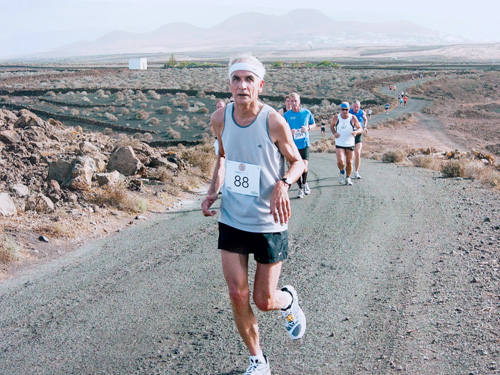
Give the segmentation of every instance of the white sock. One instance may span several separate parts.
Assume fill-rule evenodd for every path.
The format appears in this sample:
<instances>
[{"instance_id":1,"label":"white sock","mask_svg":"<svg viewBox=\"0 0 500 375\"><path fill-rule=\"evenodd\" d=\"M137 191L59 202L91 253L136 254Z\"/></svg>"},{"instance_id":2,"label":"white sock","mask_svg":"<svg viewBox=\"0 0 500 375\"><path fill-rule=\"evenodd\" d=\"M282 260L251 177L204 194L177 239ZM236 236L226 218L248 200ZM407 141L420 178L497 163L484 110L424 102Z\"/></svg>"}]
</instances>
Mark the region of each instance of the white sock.
<instances>
[{"instance_id":1,"label":"white sock","mask_svg":"<svg viewBox=\"0 0 500 375\"><path fill-rule=\"evenodd\" d=\"M259 351L261 352L254 356L251 355L250 358L252 360L264 363L266 362L263 354L262 351Z\"/></svg>"}]
</instances>

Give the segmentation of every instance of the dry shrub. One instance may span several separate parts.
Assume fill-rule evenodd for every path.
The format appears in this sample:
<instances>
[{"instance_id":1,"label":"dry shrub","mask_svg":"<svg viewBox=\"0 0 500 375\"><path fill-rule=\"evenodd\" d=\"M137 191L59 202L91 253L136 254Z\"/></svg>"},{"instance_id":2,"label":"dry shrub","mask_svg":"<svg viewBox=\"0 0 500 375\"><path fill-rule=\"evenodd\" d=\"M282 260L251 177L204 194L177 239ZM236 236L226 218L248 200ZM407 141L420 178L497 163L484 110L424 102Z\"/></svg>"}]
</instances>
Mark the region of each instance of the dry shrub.
<instances>
[{"instance_id":1,"label":"dry shrub","mask_svg":"<svg viewBox=\"0 0 500 375\"><path fill-rule=\"evenodd\" d=\"M8 263L20 260L22 257L21 251L21 247L10 237L4 233L0 227L0 263Z\"/></svg>"},{"instance_id":2,"label":"dry shrub","mask_svg":"<svg viewBox=\"0 0 500 375\"><path fill-rule=\"evenodd\" d=\"M143 110L140 110L134 114L134 118L138 120L145 120L149 118L149 113Z\"/></svg>"},{"instance_id":3,"label":"dry shrub","mask_svg":"<svg viewBox=\"0 0 500 375\"><path fill-rule=\"evenodd\" d=\"M167 129L167 133L173 138L176 139L180 139L181 137L181 133L177 131L176 131L170 127Z\"/></svg>"},{"instance_id":4,"label":"dry shrub","mask_svg":"<svg viewBox=\"0 0 500 375\"><path fill-rule=\"evenodd\" d=\"M465 177L465 162L461 160L450 160L450 161L443 163L441 167L441 173L442 173L444 177Z\"/></svg>"},{"instance_id":5,"label":"dry shrub","mask_svg":"<svg viewBox=\"0 0 500 375\"><path fill-rule=\"evenodd\" d=\"M434 159L431 155L417 155L409 159L414 165L415 166L421 168L429 169L434 170L440 170L440 163Z\"/></svg>"},{"instance_id":6,"label":"dry shrub","mask_svg":"<svg viewBox=\"0 0 500 375\"><path fill-rule=\"evenodd\" d=\"M500 187L500 172L488 165L486 165L482 162L477 160L473 160L465 164L464 173L465 177L480 181L492 187Z\"/></svg>"},{"instance_id":7,"label":"dry shrub","mask_svg":"<svg viewBox=\"0 0 500 375\"><path fill-rule=\"evenodd\" d=\"M118 118L114 115L108 112L106 112L105 111L104 116L107 120L114 121L118 121Z\"/></svg>"},{"instance_id":8,"label":"dry shrub","mask_svg":"<svg viewBox=\"0 0 500 375\"><path fill-rule=\"evenodd\" d=\"M382 161L385 163L399 163L403 161L405 157L404 153L400 151L391 151L384 153L382 157Z\"/></svg>"},{"instance_id":9,"label":"dry shrub","mask_svg":"<svg viewBox=\"0 0 500 375\"><path fill-rule=\"evenodd\" d=\"M312 144L311 151L312 152L322 153L326 152L330 152L329 150L333 147L334 149L335 141L330 138L321 138L321 139Z\"/></svg>"},{"instance_id":10,"label":"dry shrub","mask_svg":"<svg viewBox=\"0 0 500 375\"><path fill-rule=\"evenodd\" d=\"M160 120L158 118L154 117L150 118L150 119L146 121L146 124L154 125L158 125L160 124Z\"/></svg>"},{"instance_id":11,"label":"dry shrub","mask_svg":"<svg viewBox=\"0 0 500 375\"><path fill-rule=\"evenodd\" d=\"M207 144L197 146L184 150L181 155L181 159L185 160L187 162L191 165L195 167L199 167L204 176L208 178L211 177L211 172L212 172L215 160L213 149L213 145L206 143Z\"/></svg>"},{"instance_id":12,"label":"dry shrub","mask_svg":"<svg viewBox=\"0 0 500 375\"><path fill-rule=\"evenodd\" d=\"M157 179L165 183L170 182L174 182L176 176L176 172L169 168L165 167L159 167L161 168L157 168Z\"/></svg>"},{"instance_id":13,"label":"dry shrub","mask_svg":"<svg viewBox=\"0 0 500 375\"><path fill-rule=\"evenodd\" d=\"M163 114L172 114L172 110L171 107L167 106L163 106L158 108L158 112L162 113Z\"/></svg>"},{"instance_id":14,"label":"dry shrub","mask_svg":"<svg viewBox=\"0 0 500 375\"><path fill-rule=\"evenodd\" d=\"M55 212L51 221L44 221L36 227L37 232L52 238L75 238L75 232L74 228L80 224L69 214L65 210L60 209Z\"/></svg>"},{"instance_id":15,"label":"dry shrub","mask_svg":"<svg viewBox=\"0 0 500 375\"><path fill-rule=\"evenodd\" d=\"M120 148L121 147L130 146L133 148L140 148L141 144L141 143L140 139L134 138L134 137L124 133L120 133L116 141L116 149ZM137 133L140 134L142 133Z\"/></svg>"},{"instance_id":16,"label":"dry shrub","mask_svg":"<svg viewBox=\"0 0 500 375\"><path fill-rule=\"evenodd\" d=\"M105 186L101 188L97 188L89 194L88 199L89 202L100 206L110 206L123 211L138 213L144 212L148 209L148 204L147 200L132 193L126 190L124 186L115 185L113 186Z\"/></svg>"}]
</instances>

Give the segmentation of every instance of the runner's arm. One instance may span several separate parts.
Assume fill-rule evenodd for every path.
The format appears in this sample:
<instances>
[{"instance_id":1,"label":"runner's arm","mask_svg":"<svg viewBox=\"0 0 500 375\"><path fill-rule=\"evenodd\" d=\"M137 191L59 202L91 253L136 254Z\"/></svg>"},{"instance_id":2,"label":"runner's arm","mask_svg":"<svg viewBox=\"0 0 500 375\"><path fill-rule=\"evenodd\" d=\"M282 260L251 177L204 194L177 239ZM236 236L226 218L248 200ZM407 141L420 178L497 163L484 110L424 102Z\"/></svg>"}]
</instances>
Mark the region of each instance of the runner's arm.
<instances>
[{"instance_id":1,"label":"runner's arm","mask_svg":"<svg viewBox=\"0 0 500 375\"><path fill-rule=\"evenodd\" d=\"M352 123L356 129L352 134L355 136L361 134L363 130L358 120L355 116L352 116Z\"/></svg>"},{"instance_id":2,"label":"runner's arm","mask_svg":"<svg viewBox=\"0 0 500 375\"><path fill-rule=\"evenodd\" d=\"M286 178L292 183L296 182L300 177L304 171L305 165L295 144L292 137L289 125L276 111L271 111L269 118L269 132L271 139L277 146L281 153L289 163L288 171L282 177ZM284 182L280 180L276 183L271 195L270 210L276 223L278 222L282 224L287 223L291 215L291 207L288 192L289 186Z\"/></svg>"},{"instance_id":3,"label":"runner's arm","mask_svg":"<svg viewBox=\"0 0 500 375\"><path fill-rule=\"evenodd\" d=\"M335 116L332 120L332 122L330 126L330 129L333 135L337 138L338 138L337 130L338 118Z\"/></svg>"},{"instance_id":4,"label":"runner's arm","mask_svg":"<svg viewBox=\"0 0 500 375\"><path fill-rule=\"evenodd\" d=\"M219 149L211 183L206 196L202 203L202 211L204 216L214 216L217 212L213 210L209 210L212 205L218 198L218 192L223 183L225 175L225 153L221 136L224 124L224 109L222 108L212 114L211 121L212 126L219 145Z\"/></svg>"}]
</instances>

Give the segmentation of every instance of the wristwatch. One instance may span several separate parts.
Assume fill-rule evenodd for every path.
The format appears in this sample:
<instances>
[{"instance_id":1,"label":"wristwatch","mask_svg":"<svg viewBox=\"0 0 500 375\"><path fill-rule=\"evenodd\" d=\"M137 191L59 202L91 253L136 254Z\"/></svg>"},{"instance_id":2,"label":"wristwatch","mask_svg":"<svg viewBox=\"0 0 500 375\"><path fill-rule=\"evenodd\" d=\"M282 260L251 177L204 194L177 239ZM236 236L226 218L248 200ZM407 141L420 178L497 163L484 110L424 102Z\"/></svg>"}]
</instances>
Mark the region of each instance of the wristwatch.
<instances>
[{"instance_id":1,"label":"wristwatch","mask_svg":"<svg viewBox=\"0 0 500 375\"><path fill-rule=\"evenodd\" d=\"M281 178L280 180L284 182L288 185L288 188L289 190L292 184L288 179L289 178Z\"/></svg>"}]
</instances>

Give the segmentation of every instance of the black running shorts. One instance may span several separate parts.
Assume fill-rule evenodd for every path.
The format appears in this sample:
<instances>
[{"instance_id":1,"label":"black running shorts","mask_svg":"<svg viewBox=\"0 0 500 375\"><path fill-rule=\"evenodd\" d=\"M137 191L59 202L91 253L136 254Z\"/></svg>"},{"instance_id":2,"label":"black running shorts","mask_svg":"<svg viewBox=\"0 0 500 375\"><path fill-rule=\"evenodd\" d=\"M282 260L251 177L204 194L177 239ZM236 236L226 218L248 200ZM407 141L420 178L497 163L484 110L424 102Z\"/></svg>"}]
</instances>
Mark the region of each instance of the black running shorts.
<instances>
[{"instance_id":1,"label":"black running shorts","mask_svg":"<svg viewBox=\"0 0 500 375\"><path fill-rule=\"evenodd\" d=\"M355 136L355 144L362 143L362 134L359 134Z\"/></svg>"},{"instance_id":2,"label":"black running shorts","mask_svg":"<svg viewBox=\"0 0 500 375\"><path fill-rule=\"evenodd\" d=\"M338 149L342 149L347 150L354 151L355 147L356 146L350 146L348 147L344 146L340 146L336 145L337 150Z\"/></svg>"},{"instance_id":3,"label":"black running shorts","mask_svg":"<svg viewBox=\"0 0 500 375\"><path fill-rule=\"evenodd\" d=\"M307 160L309 159L310 149L309 147L305 147L305 148L299 150L300 155L303 160Z\"/></svg>"},{"instance_id":4,"label":"black running shorts","mask_svg":"<svg viewBox=\"0 0 500 375\"><path fill-rule=\"evenodd\" d=\"M288 231L273 233L256 233L243 231L219 222L219 228L218 249L240 254L254 254L254 258L258 263L267 264L275 263L287 259L288 243Z\"/></svg>"}]
</instances>

